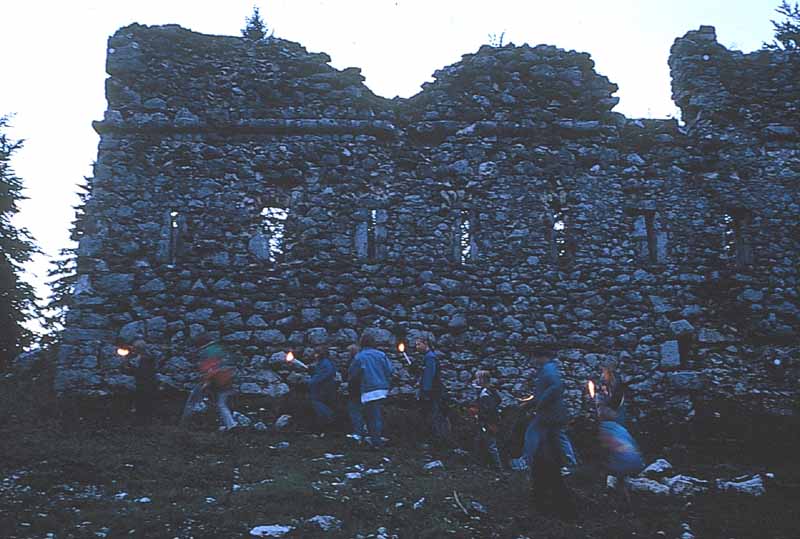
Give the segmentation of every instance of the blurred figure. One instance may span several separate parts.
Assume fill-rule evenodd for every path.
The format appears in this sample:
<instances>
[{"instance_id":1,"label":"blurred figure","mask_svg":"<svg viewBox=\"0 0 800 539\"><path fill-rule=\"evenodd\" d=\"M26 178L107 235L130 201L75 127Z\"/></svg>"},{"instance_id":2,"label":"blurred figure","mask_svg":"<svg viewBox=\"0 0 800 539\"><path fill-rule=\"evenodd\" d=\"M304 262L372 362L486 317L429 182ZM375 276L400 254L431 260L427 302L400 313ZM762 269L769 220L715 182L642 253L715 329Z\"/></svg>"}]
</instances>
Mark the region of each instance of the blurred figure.
<instances>
[{"instance_id":1,"label":"blurred figure","mask_svg":"<svg viewBox=\"0 0 800 539\"><path fill-rule=\"evenodd\" d=\"M350 436L360 442L367 434L367 429L362 410L361 395L361 373L359 369L355 375L348 375L348 401L347 406L352 428L352 433ZM350 364L348 368L348 374L360 349L358 345L352 344L347 349L350 356Z\"/></svg>"},{"instance_id":2,"label":"blurred figure","mask_svg":"<svg viewBox=\"0 0 800 539\"><path fill-rule=\"evenodd\" d=\"M561 434L568 416L563 400L563 384L553 351L539 348L534 350L532 354L534 361L540 365L535 384L534 397L536 404L536 414L526 430L523 457L530 468L535 504L544 510L551 510L563 516L573 517L575 513L574 500L561 474L560 469L563 451L561 441Z\"/></svg>"},{"instance_id":3,"label":"blurred figure","mask_svg":"<svg viewBox=\"0 0 800 539\"><path fill-rule=\"evenodd\" d=\"M198 370L201 376L201 380L191 392L186 402L180 424L185 424L196 411L207 392L217 408L220 420L222 424L221 430L231 430L237 425L227 402L228 398L233 394L232 384L233 378L233 369L225 366L226 355L223 347L205 335L200 338L200 347L197 351L198 361Z\"/></svg>"},{"instance_id":4,"label":"blurred figure","mask_svg":"<svg viewBox=\"0 0 800 539\"><path fill-rule=\"evenodd\" d=\"M313 355L314 363L312 375L308 383L310 399L318 427L324 429L330 426L334 419L334 408L336 397L336 372L333 364L328 357L327 346L316 346Z\"/></svg>"},{"instance_id":5,"label":"blurred figure","mask_svg":"<svg viewBox=\"0 0 800 539\"><path fill-rule=\"evenodd\" d=\"M547 429L556 428L556 438L561 456L557 461L563 460L566 465L572 467L577 466L577 461L573 447L564 429L568 418L567 410L562 401L563 385L554 353L546 349L535 349L532 355L535 362L540 366L534 385L534 400L536 408L536 414L530 422L525 432L525 439L522 456L512 461L512 467L517 470L531 469L541 439Z\"/></svg>"},{"instance_id":6,"label":"blurred figure","mask_svg":"<svg viewBox=\"0 0 800 539\"><path fill-rule=\"evenodd\" d=\"M624 425L626 417L625 410L625 393L626 385L617 373L614 362L608 362L602 366L597 402L598 417L600 421L598 432L599 444L606 454L606 470L617 479L617 487L626 502L630 504L630 495L625 481L626 477L638 474L644 467L644 461L637 443Z\"/></svg>"},{"instance_id":7,"label":"blurred figure","mask_svg":"<svg viewBox=\"0 0 800 539\"><path fill-rule=\"evenodd\" d=\"M645 466L642 456L637 444L627 429L616 421L618 411L602 403L598 407L598 415L600 422L598 433L600 446L605 451L607 472L617 478L617 487L622 494L626 502L630 503L630 495L625 480L629 476L638 474Z\"/></svg>"},{"instance_id":8,"label":"blurred figure","mask_svg":"<svg viewBox=\"0 0 800 539\"><path fill-rule=\"evenodd\" d=\"M373 336L369 333L363 333L361 340L361 348L351 364L348 372L351 380L357 377L361 377L361 402L364 408L368 432L367 443L372 447L379 447L384 445L383 433L382 402L388 396L393 368L392 364L384 353L376 348L376 343Z\"/></svg>"}]
</instances>

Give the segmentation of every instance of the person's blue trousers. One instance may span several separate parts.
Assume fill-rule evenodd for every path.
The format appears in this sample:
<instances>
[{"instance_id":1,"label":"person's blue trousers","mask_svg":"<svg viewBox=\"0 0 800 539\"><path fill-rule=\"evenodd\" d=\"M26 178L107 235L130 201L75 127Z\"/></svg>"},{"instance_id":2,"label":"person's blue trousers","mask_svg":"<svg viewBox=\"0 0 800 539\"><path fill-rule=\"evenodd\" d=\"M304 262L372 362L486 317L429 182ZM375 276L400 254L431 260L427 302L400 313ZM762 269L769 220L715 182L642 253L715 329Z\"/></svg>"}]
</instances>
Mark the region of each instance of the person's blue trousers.
<instances>
[{"instance_id":1,"label":"person's blue trousers","mask_svg":"<svg viewBox=\"0 0 800 539\"><path fill-rule=\"evenodd\" d=\"M362 409L362 403L350 400L347 405L348 412L350 419L353 433L362 436L366 434L367 430Z\"/></svg>"},{"instance_id":2,"label":"person's blue trousers","mask_svg":"<svg viewBox=\"0 0 800 539\"><path fill-rule=\"evenodd\" d=\"M368 441L372 446L380 446L384 444L381 438L383 426L382 413L382 399L378 399L363 404L369 438Z\"/></svg>"}]
</instances>

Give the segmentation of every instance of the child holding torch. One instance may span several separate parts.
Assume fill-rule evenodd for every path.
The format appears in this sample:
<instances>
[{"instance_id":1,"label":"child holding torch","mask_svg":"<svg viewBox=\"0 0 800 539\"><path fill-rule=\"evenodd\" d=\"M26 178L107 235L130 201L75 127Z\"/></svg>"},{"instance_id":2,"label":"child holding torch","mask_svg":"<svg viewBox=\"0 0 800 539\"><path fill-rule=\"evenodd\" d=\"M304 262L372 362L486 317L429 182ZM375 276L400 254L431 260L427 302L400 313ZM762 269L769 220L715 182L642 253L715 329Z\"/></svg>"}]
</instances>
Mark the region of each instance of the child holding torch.
<instances>
[{"instance_id":1,"label":"child holding torch","mask_svg":"<svg viewBox=\"0 0 800 539\"><path fill-rule=\"evenodd\" d=\"M318 425L321 429L327 427L333 422L334 416L333 408L336 398L336 371L332 362L328 357L328 350L326 346L320 345L314 348L313 356L315 361L312 374L308 384L311 403Z\"/></svg>"},{"instance_id":2,"label":"child holding torch","mask_svg":"<svg viewBox=\"0 0 800 539\"><path fill-rule=\"evenodd\" d=\"M162 363L156 360L155 356L156 352L141 339L137 339L132 346L119 346L116 353L126 360L122 371L133 375L135 380L134 402L137 424L146 425L151 422L154 411L158 385L156 375Z\"/></svg>"},{"instance_id":3,"label":"child holding torch","mask_svg":"<svg viewBox=\"0 0 800 539\"><path fill-rule=\"evenodd\" d=\"M441 378L440 353L433 350L431 338L426 336L419 336L416 340L415 345L416 351L424 355L424 368L419 383L418 394L423 418L435 441L446 442L450 433L450 425L448 420L444 401L445 393Z\"/></svg>"}]
</instances>

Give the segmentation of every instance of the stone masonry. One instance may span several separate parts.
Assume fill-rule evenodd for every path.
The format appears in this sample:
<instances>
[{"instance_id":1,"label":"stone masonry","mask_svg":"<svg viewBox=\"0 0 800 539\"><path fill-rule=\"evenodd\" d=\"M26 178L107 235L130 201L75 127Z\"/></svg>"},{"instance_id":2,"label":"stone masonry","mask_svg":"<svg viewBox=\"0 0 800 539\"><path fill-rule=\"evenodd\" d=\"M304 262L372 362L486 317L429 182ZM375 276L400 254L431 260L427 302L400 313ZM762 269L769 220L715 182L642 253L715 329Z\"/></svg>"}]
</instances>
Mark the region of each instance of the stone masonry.
<instances>
[{"instance_id":1,"label":"stone masonry","mask_svg":"<svg viewBox=\"0 0 800 539\"><path fill-rule=\"evenodd\" d=\"M533 370L524 353L526 344L546 343L558 346L572 408L585 407L584 386L603 360L615 358L632 385L638 411L686 417L707 396L741 400L776 413L790 413L798 394L798 220L800 58L797 53L761 51L746 55L721 47L711 26L676 39L670 59L674 97L686 121L629 119L614 111L616 85L595 72L590 55L549 46L485 47L434 73L436 79L411 99L382 99L367 89L357 67L338 71L328 65L330 58L279 38L257 43L240 38L201 35L175 26L147 27L133 24L109 38L106 117L94 125L102 137L83 219L79 221L78 278L59 351L57 391L95 395L131 388L132 379L121 373L114 346L119 339L143 338L166 355L162 382L183 390L194 378L192 343L204 332L220 338L238 362L238 388L242 394L280 396L299 380L281 361L284 352L327 342L343 368L346 348L366 329L375 332L400 369L395 392L410 393L414 382L394 350L418 331L431 331L447 356L445 382L455 397L467 397L474 368L491 368L507 400L524 394Z\"/></svg>"}]
</instances>

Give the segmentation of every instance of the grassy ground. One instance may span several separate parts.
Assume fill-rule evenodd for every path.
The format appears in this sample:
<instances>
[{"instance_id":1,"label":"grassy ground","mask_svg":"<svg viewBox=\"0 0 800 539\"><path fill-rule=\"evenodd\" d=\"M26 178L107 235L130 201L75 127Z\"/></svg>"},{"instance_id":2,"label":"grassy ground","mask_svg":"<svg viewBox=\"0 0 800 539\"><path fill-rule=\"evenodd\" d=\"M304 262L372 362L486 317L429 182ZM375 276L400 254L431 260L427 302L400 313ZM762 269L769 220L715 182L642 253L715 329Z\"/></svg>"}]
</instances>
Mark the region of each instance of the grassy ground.
<instances>
[{"instance_id":1,"label":"grassy ground","mask_svg":"<svg viewBox=\"0 0 800 539\"><path fill-rule=\"evenodd\" d=\"M697 537L796 537L800 519L797 513L800 473L790 460L769 463L777 478L762 498L712 494L687 500L636 495L630 510L603 487L604 477L588 470L568 478L579 501L579 518L567 522L535 512L530 502L528 484L521 474L503 477L475 464L465 452L428 448L414 441L396 439L399 432L410 434L419 427L412 409L400 401L388 407L387 433L395 439L387 449L377 452L358 447L341 434L318 435L305 432L299 403L280 403L299 419L287 433L265 433L249 430L223 435L214 430L214 418L204 417L192 431L174 426L182 402L169 398L162 403L162 413L151 427L134 427L122 401L83 403L61 418L59 405L47 390L46 377L0 380L0 537L37 537L222 538L245 537L254 526L276 524L296 527L287 537L377 537L385 527L384 537L421 538L458 537L609 537L681 537L686 523ZM694 473L702 477L732 477L738 473L766 471L764 464L732 451L724 460L693 456L692 444L654 448L645 443L648 462L662 455L673 461L680 473ZM315 515L332 515L344 522L340 530L325 532L304 522ZM252 418L268 420L285 410L258 408L258 403L239 403L238 409L249 408ZM576 432L576 446L592 462L591 438ZM422 465L438 458L445 467L425 472ZM466 516L455 501L454 491L470 512ZM361 472L362 478L346 479L346 473ZM472 507L473 500L485 507L485 513ZM413 504L424 497L418 509Z\"/></svg>"}]
</instances>

